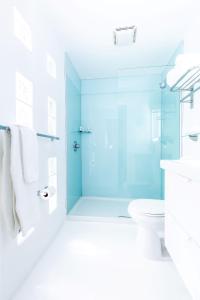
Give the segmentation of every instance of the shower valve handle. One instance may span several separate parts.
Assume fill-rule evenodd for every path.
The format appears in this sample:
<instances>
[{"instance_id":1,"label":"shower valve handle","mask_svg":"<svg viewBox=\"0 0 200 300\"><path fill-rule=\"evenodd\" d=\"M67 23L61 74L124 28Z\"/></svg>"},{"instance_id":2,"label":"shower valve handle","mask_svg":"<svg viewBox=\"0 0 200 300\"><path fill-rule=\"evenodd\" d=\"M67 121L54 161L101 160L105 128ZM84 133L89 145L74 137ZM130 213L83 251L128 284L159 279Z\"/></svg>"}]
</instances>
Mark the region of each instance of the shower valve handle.
<instances>
[{"instance_id":1,"label":"shower valve handle","mask_svg":"<svg viewBox=\"0 0 200 300\"><path fill-rule=\"evenodd\" d=\"M77 141L74 141L73 146L73 148L75 152L80 148L80 144L77 143Z\"/></svg>"}]
</instances>

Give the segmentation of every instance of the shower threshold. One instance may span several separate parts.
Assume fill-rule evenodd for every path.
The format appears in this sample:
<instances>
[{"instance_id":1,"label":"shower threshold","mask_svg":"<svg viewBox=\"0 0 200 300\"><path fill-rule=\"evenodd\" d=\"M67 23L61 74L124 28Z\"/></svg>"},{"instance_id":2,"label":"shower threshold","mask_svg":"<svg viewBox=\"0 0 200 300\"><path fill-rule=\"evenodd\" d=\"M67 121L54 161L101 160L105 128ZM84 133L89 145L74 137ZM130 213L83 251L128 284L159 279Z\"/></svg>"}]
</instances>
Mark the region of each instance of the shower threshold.
<instances>
[{"instance_id":1,"label":"shower threshold","mask_svg":"<svg viewBox=\"0 0 200 300\"><path fill-rule=\"evenodd\" d=\"M125 198L94 197L90 196L91 197L87 197L83 196L85 197L81 197L75 205L73 209L70 211L69 216L90 217L114 218L125 219L129 219L130 217L128 214L128 206L131 200L133 199Z\"/></svg>"}]
</instances>

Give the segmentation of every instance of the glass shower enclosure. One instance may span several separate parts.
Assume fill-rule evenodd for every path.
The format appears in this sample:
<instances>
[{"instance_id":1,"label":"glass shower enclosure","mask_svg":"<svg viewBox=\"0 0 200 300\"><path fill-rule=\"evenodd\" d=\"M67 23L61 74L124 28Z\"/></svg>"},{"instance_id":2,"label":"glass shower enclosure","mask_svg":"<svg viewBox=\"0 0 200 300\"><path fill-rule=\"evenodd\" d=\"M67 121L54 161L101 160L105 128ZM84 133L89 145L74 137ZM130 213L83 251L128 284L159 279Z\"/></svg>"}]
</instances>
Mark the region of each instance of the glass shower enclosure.
<instances>
[{"instance_id":1,"label":"glass shower enclosure","mask_svg":"<svg viewBox=\"0 0 200 300\"><path fill-rule=\"evenodd\" d=\"M159 87L166 67L142 68L118 71L116 77L84 80L80 81L80 88L73 91L68 87L71 94L67 98L67 105L69 109L68 118L68 178L68 198L74 199L69 207L69 214L77 216L108 217L128 217L128 205L130 201L140 198L158 199L162 198L162 175L160 167L160 160L164 150L163 146L165 142L161 136L161 130L166 119L166 97L170 97L165 90ZM74 149L74 141L81 147ZM175 106L173 110L178 111L179 107Z\"/></svg>"}]
</instances>

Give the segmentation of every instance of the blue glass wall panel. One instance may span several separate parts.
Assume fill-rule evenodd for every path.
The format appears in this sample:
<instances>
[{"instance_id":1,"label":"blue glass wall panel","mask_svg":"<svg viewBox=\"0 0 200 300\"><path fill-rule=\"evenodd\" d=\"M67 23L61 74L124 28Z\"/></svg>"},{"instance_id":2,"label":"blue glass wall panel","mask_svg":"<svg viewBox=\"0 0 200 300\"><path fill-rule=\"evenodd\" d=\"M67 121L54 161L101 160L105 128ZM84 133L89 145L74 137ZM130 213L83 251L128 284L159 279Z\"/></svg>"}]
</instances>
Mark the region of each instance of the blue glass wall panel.
<instances>
[{"instance_id":1,"label":"blue glass wall panel","mask_svg":"<svg viewBox=\"0 0 200 300\"><path fill-rule=\"evenodd\" d=\"M78 131L80 127L81 123L81 82L73 66L66 56L66 105L67 131L67 211L69 212L76 203L82 194L82 182L81 159L81 149L75 153L72 146L75 140L77 143L81 144L81 139L80 134Z\"/></svg>"},{"instance_id":2,"label":"blue glass wall panel","mask_svg":"<svg viewBox=\"0 0 200 300\"><path fill-rule=\"evenodd\" d=\"M161 173L159 165L160 161L160 117L161 93L159 86L160 76L146 76L148 75L131 78L122 78L87 80L82 80L82 125L92 129L92 133L82 135L82 187L84 196L114 197L127 198L160 198L161 194Z\"/></svg>"}]
</instances>

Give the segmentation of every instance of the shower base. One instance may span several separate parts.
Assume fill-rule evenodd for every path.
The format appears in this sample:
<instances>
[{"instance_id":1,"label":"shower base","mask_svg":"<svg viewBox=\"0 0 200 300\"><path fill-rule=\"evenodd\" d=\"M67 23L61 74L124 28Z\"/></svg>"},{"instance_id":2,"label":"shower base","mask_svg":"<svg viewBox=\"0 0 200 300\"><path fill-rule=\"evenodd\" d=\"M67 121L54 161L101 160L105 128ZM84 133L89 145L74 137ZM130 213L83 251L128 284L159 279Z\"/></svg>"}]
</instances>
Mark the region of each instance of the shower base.
<instances>
[{"instance_id":1,"label":"shower base","mask_svg":"<svg viewBox=\"0 0 200 300\"><path fill-rule=\"evenodd\" d=\"M113 198L95 197L89 196L91 197L81 197L76 204L72 210L70 211L69 216L74 216L95 217L110 218L114 218L129 219L128 210L128 205L131 200L132 202L132 199L122 198Z\"/></svg>"}]
</instances>

